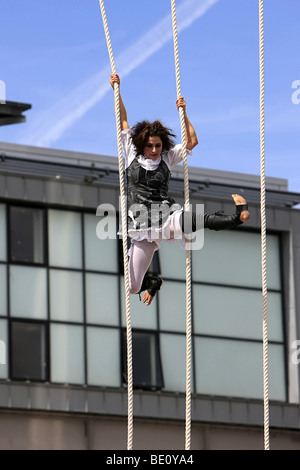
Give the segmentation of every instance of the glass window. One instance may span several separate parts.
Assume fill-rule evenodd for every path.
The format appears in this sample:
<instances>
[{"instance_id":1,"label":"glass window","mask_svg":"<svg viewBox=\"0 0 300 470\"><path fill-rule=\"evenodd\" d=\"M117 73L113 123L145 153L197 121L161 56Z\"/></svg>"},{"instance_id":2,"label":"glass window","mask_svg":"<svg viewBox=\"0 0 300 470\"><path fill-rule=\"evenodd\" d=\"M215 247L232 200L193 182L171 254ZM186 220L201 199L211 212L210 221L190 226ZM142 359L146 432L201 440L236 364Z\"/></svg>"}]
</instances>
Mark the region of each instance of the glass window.
<instances>
[{"instance_id":1,"label":"glass window","mask_svg":"<svg viewBox=\"0 0 300 470\"><path fill-rule=\"evenodd\" d=\"M6 316L7 314L7 267L4 265L0 265L0 315L2 316Z\"/></svg>"},{"instance_id":2,"label":"glass window","mask_svg":"<svg viewBox=\"0 0 300 470\"><path fill-rule=\"evenodd\" d=\"M164 377L164 386L165 390L169 391L184 392L186 389L186 340L185 335L168 334L160 334L160 342L161 358Z\"/></svg>"},{"instance_id":3,"label":"glass window","mask_svg":"<svg viewBox=\"0 0 300 470\"><path fill-rule=\"evenodd\" d=\"M135 388L150 389L159 389L163 387L163 383L162 372L158 347L157 335L150 332L133 331L132 336L133 373L133 382ZM127 342L126 331L123 331L122 338L122 370L124 382L127 383Z\"/></svg>"},{"instance_id":4,"label":"glass window","mask_svg":"<svg viewBox=\"0 0 300 470\"><path fill-rule=\"evenodd\" d=\"M262 294L260 290L242 289L227 287L200 285L193 284L193 307L194 329L195 333L207 335L219 336L223 336L248 339L262 339ZM281 293L268 292L268 309L271 313L268 320L268 335L270 340L277 341L283 341L282 315Z\"/></svg>"},{"instance_id":5,"label":"glass window","mask_svg":"<svg viewBox=\"0 0 300 470\"><path fill-rule=\"evenodd\" d=\"M7 325L7 320L0 319L0 379L4 379L8 378L8 353L9 349L8 346Z\"/></svg>"},{"instance_id":6,"label":"glass window","mask_svg":"<svg viewBox=\"0 0 300 470\"><path fill-rule=\"evenodd\" d=\"M83 274L79 272L51 269L50 272L50 314L52 320L79 322L83 322Z\"/></svg>"},{"instance_id":7,"label":"glass window","mask_svg":"<svg viewBox=\"0 0 300 470\"><path fill-rule=\"evenodd\" d=\"M218 284L232 285L261 288L261 257L260 234L251 232L241 231L205 231L204 247L200 250L196 250L192 252L192 260L193 280ZM267 235L267 268L268 288L276 289L280 289L281 284L280 277L280 260L279 239L278 235ZM247 265L247 269L243 268Z\"/></svg>"},{"instance_id":8,"label":"glass window","mask_svg":"<svg viewBox=\"0 0 300 470\"><path fill-rule=\"evenodd\" d=\"M118 326L119 322L119 300L118 277L117 275L107 275L87 273L86 276L86 300L87 322L93 324L111 325Z\"/></svg>"},{"instance_id":9,"label":"glass window","mask_svg":"<svg viewBox=\"0 0 300 470\"><path fill-rule=\"evenodd\" d=\"M17 317L36 319L47 319L47 275L46 268L38 267L29 267L12 265L10 268L10 307L11 315Z\"/></svg>"},{"instance_id":10,"label":"glass window","mask_svg":"<svg viewBox=\"0 0 300 470\"><path fill-rule=\"evenodd\" d=\"M22 380L32 380L43 381L47 380L48 374L48 362L47 349L48 345L47 336L47 328L45 324L41 323L25 322L13 321L11 325L11 373L13 379Z\"/></svg>"},{"instance_id":11,"label":"glass window","mask_svg":"<svg viewBox=\"0 0 300 470\"><path fill-rule=\"evenodd\" d=\"M102 240L97 237L96 229L99 218L92 214L84 214L84 219L85 252L85 266L87 270L91 270L113 272L118 272L118 246L116 233L114 239L107 238Z\"/></svg>"},{"instance_id":12,"label":"glass window","mask_svg":"<svg viewBox=\"0 0 300 470\"><path fill-rule=\"evenodd\" d=\"M45 243L44 222L45 210L25 207L19 207L11 206L9 209L9 235L10 239L9 243L10 251L10 260L14 262L41 263L45 263Z\"/></svg>"},{"instance_id":13,"label":"glass window","mask_svg":"<svg viewBox=\"0 0 300 470\"><path fill-rule=\"evenodd\" d=\"M203 394L226 396L241 397L253 399L262 399L263 387L263 373L262 344L257 342L248 342L235 340L204 338L195 338L196 370L196 393ZM279 400L285 400L285 384L283 350L283 346L274 345L270 345L269 349L270 363L270 382L269 393L270 399Z\"/></svg>"},{"instance_id":14,"label":"glass window","mask_svg":"<svg viewBox=\"0 0 300 470\"><path fill-rule=\"evenodd\" d=\"M74 212L62 210L54 210L50 209L48 213L49 237L49 262L51 266L75 268L82 268L82 239L81 214Z\"/></svg>"},{"instance_id":15,"label":"glass window","mask_svg":"<svg viewBox=\"0 0 300 470\"><path fill-rule=\"evenodd\" d=\"M87 330L87 359L88 381L89 385L102 386L121 387L120 353L120 345L119 330L108 328L97 328L89 327Z\"/></svg>"},{"instance_id":16,"label":"glass window","mask_svg":"<svg viewBox=\"0 0 300 470\"><path fill-rule=\"evenodd\" d=\"M160 328L162 330L176 331L185 332L186 326L186 286L185 282L164 281L163 286L159 294Z\"/></svg>"},{"instance_id":17,"label":"glass window","mask_svg":"<svg viewBox=\"0 0 300 470\"><path fill-rule=\"evenodd\" d=\"M181 241L175 241L171 242L163 241L161 245L159 252L160 264L162 277L174 279L186 279L186 251L182 245L180 245Z\"/></svg>"},{"instance_id":18,"label":"glass window","mask_svg":"<svg viewBox=\"0 0 300 470\"><path fill-rule=\"evenodd\" d=\"M52 324L50 332L51 332L51 382L83 384L85 383L84 370L84 340L83 327L71 325L56 324Z\"/></svg>"},{"instance_id":19,"label":"glass window","mask_svg":"<svg viewBox=\"0 0 300 470\"><path fill-rule=\"evenodd\" d=\"M269 395L271 400L286 401L286 392L285 357L285 353L284 346L279 344L275 344L269 343L268 348L268 359L269 391ZM263 371L263 360L261 357L261 364L260 362L261 371Z\"/></svg>"},{"instance_id":20,"label":"glass window","mask_svg":"<svg viewBox=\"0 0 300 470\"><path fill-rule=\"evenodd\" d=\"M2 261L6 261L6 255L7 251L6 244L6 207L4 204L0 204L0 260Z\"/></svg>"}]
</instances>

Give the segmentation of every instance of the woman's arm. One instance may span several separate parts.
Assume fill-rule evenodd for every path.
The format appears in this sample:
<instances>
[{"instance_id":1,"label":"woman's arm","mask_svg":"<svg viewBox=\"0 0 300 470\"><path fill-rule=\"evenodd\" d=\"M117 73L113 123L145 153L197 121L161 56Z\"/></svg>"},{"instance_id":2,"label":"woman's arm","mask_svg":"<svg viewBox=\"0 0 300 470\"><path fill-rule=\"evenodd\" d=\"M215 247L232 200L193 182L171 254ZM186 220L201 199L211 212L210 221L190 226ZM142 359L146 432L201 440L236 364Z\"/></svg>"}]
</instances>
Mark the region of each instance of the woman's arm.
<instances>
[{"instance_id":1,"label":"woman's arm","mask_svg":"<svg viewBox=\"0 0 300 470\"><path fill-rule=\"evenodd\" d=\"M119 86L119 96L120 112L121 130L128 129L129 127L128 121L127 118L127 112L122 99L120 91L120 79L118 75L116 74L111 74L110 83L113 88L114 88L114 83L117 83Z\"/></svg>"},{"instance_id":2,"label":"woman's arm","mask_svg":"<svg viewBox=\"0 0 300 470\"><path fill-rule=\"evenodd\" d=\"M178 111L181 106L183 108L185 124L186 142L186 147L188 150L192 150L198 143L196 132L193 126L189 120L187 116L186 109L186 102L185 102L183 96L176 100L176 102Z\"/></svg>"}]
</instances>

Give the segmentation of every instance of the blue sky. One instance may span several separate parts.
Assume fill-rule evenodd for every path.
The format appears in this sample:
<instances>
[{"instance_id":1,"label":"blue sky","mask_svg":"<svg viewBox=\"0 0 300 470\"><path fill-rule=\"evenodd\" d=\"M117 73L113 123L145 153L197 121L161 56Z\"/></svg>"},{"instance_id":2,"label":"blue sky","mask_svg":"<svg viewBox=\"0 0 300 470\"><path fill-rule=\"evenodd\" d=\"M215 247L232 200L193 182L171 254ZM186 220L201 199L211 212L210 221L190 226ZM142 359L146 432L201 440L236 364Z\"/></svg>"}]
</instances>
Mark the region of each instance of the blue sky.
<instances>
[{"instance_id":1,"label":"blue sky","mask_svg":"<svg viewBox=\"0 0 300 470\"><path fill-rule=\"evenodd\" d=\"M115 118L113 108L113 90L108 86L110 66L98 0L0 0L1 12L1 31L0 50L1 56L0 79L6 84L6 99L32 104L32 109L26 112L27 123L0 127L0 141L116 156L117 152ZM176 0L179 31L179 49L182 95L186 98L188 116L196 129L199 142L190 160L192 166L253 174L260 174L259 125L259 58L258 35L258 0ZM160 119L180 136L179 116L175 106L176 86L169 0L106 0L105 5L117 71L121 74L121 93L127 109L130 125L142 119ZM264 0L265 43L266 176L288 178L289 190L300 193L300 47L300 0Z\"/></svg>"}]
</instances>

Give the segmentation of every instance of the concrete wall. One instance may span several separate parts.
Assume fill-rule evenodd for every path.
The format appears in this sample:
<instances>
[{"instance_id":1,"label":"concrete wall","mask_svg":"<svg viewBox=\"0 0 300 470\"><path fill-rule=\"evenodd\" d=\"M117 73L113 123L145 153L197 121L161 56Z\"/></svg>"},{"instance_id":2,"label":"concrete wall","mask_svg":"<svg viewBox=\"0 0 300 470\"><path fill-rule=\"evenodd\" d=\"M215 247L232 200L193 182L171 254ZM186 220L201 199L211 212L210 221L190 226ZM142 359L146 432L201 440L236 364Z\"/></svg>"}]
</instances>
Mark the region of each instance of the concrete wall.
<instances>
[{"instance_id":1,"label":"concrete wall","mask_svg":"<svg viewBox=\"0 0 300 470\"><path fill-rule=\"evenodd\" d=\"M26 413L1 410L0 415L0 450L126 450L127 442L127 422L126 418L92 416L72 415L53 413L30 412ZM192 427L191 450L263 450L263 429L255 427L233 427L221 425L195 424ZM134 423L133 442L133 450L184 450L184 423L175 421L146 420L136 419ZM293 431L270 429L270 450L300 450L300 431Z\"/></svg>"}]
</instances>

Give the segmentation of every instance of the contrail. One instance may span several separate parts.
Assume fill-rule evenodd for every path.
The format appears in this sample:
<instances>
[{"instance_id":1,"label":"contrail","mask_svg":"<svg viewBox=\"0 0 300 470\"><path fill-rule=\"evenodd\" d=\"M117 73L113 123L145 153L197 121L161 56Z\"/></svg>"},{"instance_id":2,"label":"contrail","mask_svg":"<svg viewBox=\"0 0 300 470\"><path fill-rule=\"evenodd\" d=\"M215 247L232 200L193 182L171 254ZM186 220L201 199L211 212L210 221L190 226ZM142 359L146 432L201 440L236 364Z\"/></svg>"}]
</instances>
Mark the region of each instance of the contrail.
<instances>
[{"instance_id":1,"label":"contrail","mask_svg":"<svg viewBox=\"0 0 300 470\"><path fill-rule=\"evenodd\" d=\"M27 127L27 138L25 143L29 145L42 146L48 147L60 138L64 132L75 124L78 120L84 116L87 111L97 104L110 89L108 78L111 72L109 64L70 93L56 104L39 115L36 130L31 132ZM119 74L123 78L129 74L172 39L172 25L169 13L151 29L131 46L115 58L116 67ZM177 27L178 33L189 27L195 21L206 13L206 11L220 0L187 0L177 8ZM39 125L42 123L47 123L47 128L43 125Z\"/></svg>"}]
</instances>

